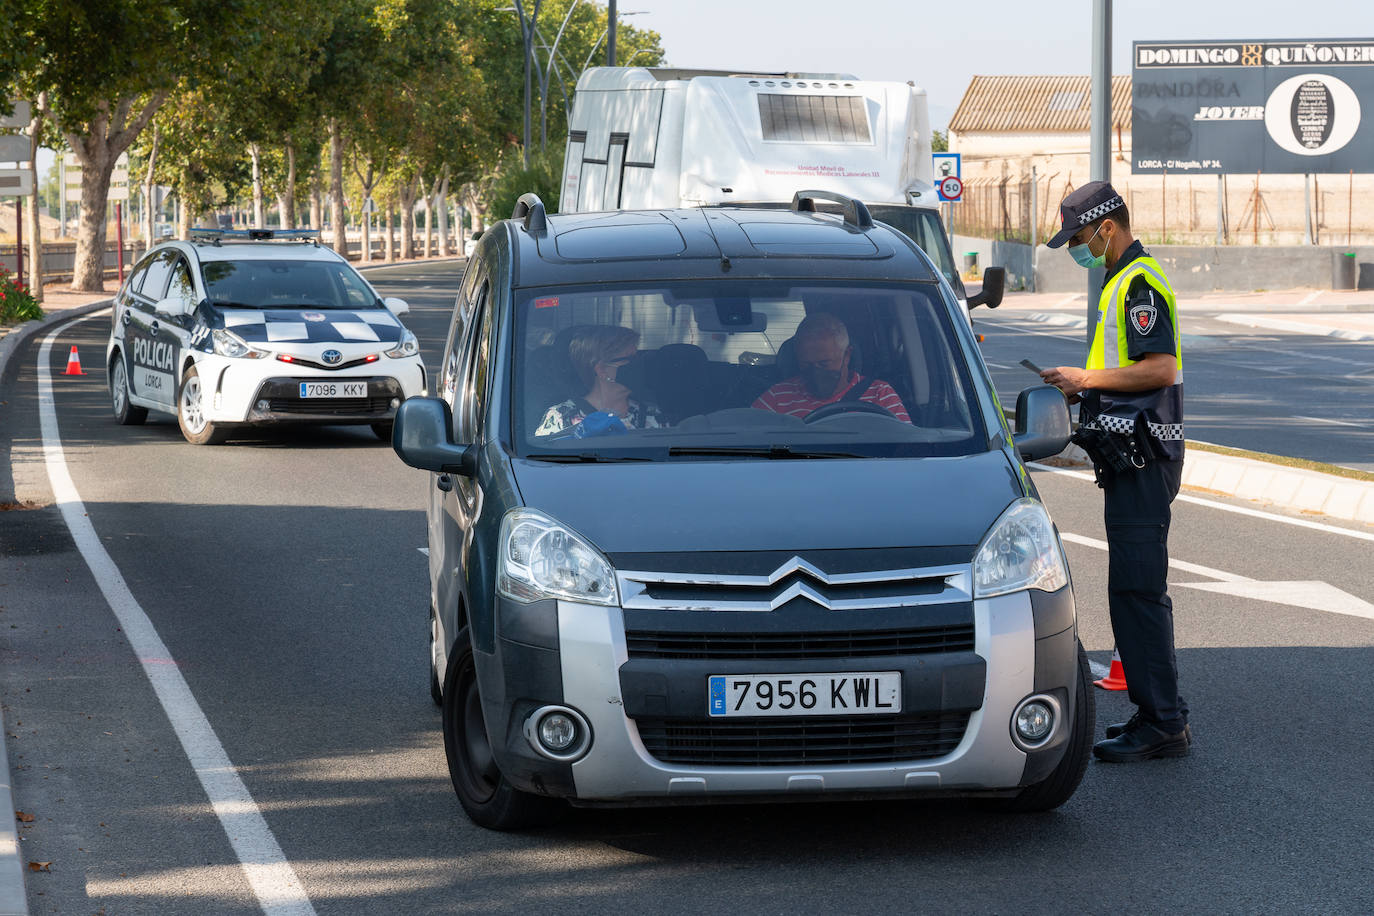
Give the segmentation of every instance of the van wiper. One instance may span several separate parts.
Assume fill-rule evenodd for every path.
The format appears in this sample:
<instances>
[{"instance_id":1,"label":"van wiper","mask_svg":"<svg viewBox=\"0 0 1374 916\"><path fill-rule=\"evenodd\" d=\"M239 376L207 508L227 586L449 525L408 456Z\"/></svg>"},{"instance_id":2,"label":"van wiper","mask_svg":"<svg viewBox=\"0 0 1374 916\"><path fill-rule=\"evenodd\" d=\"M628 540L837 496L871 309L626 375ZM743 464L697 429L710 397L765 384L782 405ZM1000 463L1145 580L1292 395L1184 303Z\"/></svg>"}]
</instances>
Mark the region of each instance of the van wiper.
<instances>
[{"instance_id":1,"label":"van wiper","mask_svg":"<svg viewBox=\"0 0 1374 916\"><path fill-rule=\"evenodd\" d=\"M580 453L545 453L533 454L526 456L531 460L544 461L556 463L604 463L653 461L651 457L624 455L607 455L595 452L582 452Z\"/></svg>"},{"instance_id":2,"label":"van wiper","mask_svg":"<svg viewBox=\"0 0 1374 916\"><path fill-rule=\"evenodd\" d=\"M766 447L734 446L712 446L708 447L674 446L669 449L669 456L686 456L757 457L771 459L839 459L866 458L871 456L848 452L800 449L785 445L771 445Z\"/></svg>"}]
</instances>

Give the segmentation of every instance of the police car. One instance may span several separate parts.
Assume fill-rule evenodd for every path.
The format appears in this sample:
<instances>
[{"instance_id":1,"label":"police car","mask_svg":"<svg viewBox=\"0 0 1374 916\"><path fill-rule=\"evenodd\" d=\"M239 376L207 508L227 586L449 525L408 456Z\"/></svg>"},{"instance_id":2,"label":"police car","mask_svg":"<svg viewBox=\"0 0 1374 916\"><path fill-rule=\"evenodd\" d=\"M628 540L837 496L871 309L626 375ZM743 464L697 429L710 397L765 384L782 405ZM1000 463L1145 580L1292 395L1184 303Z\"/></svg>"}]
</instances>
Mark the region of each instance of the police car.
<instances>
[{"instance_id":1,"label":"police car","mask_svg":"<svg viewBox=\"0 0 1374 916\"><path fill-rule=\"evenodd\" d=\"M227 439L235 427L278 423L369 424L379 437L389 440L395 411L404 398L425 392L426 380L416 337L397 320L409 310L403 299L384 298L337 253L318 245L317 233L298 230L192 230L192 239L158 244L137 264L116 297L106 359L113 412L120 424L142 424L150 409L175 414L184 437L193 444L215 444Z\"/></svg>"}]
</instances>

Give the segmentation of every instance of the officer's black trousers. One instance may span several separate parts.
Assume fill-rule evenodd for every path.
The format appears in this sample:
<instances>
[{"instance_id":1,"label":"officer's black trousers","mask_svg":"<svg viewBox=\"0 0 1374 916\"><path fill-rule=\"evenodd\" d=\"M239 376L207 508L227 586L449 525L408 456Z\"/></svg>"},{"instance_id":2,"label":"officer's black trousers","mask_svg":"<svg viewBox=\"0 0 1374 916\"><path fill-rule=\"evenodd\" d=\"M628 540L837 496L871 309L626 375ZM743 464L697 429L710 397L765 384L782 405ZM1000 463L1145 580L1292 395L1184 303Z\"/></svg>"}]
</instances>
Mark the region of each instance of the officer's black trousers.
<instances>
[{"instance_id":1,"label":"officer's black trousers","mask_svg":"<svg viewBox=\"0 0 1374 916\"><path fill-rule=\"evenodd\" d=\"M1188 722L1188 708L1178 692L1172 606L1167 590L1167 541L1171 518L1170 505L1180 488L1182 461L1151 461L1143 469L1117 473L1104 470L1105 517L1109 554L1108 591L1111 622L1132 702L1138 706L1142 718L1169 734L1179 733Z\"/></svg>"}]
</instances>

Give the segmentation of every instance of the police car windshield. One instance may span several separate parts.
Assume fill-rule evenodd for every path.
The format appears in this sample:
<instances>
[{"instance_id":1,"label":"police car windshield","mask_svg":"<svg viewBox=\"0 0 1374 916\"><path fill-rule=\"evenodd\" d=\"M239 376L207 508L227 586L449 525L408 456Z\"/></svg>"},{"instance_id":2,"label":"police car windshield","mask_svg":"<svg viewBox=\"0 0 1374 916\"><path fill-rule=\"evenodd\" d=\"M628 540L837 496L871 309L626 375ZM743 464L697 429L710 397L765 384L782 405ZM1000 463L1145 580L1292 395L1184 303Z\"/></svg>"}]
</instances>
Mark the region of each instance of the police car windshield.
<instances>
[{"instance_id":1,"label":"police car windshield","mask_svg":"<svg viewBox=\"0 0 1374 916\"><path fill-rule=\"evenodd\" d=\"M217 306L261 309L304 308L323 310L332 309L369 309L381 307L375 295L362 279L347 265L325 261L270 259L257 259L207 261L202 264L202 276L210 302Z\"/></svg>"},{"instance_id":2,"label":"police car windshield","mask_svg":"<svg viewBox=\"0 0 1374 916\"><path fill-rule=\"evenodd\" d=\"M872 284L740 280L687 282L648 287L627 286L526 291L517 302L513 358L512 421L518 453L533 458L588 454L688 461L737 455L742 460L960 455L983 451L989 446L970 371L937 283Z\"/></svg>"}]
</instances>

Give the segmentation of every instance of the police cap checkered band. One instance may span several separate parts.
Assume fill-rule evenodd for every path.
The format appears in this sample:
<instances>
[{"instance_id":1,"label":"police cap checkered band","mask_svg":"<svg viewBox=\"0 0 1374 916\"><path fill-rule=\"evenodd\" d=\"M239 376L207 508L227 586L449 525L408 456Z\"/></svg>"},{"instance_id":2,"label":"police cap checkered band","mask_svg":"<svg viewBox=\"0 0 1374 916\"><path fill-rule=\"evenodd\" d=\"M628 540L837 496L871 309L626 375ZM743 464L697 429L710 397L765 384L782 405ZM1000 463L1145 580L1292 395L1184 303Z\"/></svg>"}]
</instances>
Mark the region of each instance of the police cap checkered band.
<instances>
[{"instance_id":1,"label":"police cap checkered band","mask_svg":"<svg viewBox=\"0 0 1374 916\"><path fill-rule=\"evenodd\" d=\"M1123 199L1108 182L1094 180L1074 190L1061 203L1061 229L1048 241L1048 247L1060 248L1082 228L1124 206Z\"/></svg>"}]
</instances>

